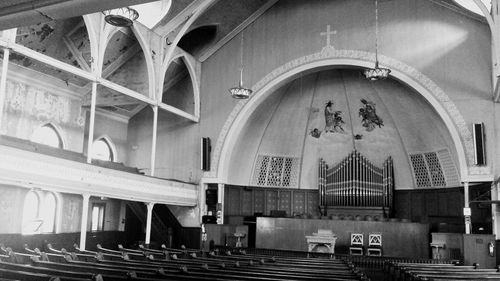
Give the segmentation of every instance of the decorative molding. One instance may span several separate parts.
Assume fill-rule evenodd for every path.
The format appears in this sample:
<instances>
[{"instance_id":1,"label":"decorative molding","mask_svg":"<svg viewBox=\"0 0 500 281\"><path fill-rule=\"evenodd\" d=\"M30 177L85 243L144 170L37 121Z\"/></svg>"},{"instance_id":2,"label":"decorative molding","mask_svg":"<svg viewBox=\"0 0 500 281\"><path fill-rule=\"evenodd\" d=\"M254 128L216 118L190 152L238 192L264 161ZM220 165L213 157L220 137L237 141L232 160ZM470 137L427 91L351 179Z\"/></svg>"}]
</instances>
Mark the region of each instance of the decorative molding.
<instances>
[{"instance_id":1,"label":"decorative molding","mask_svg":"<svg viewBox=\"0 0 500 281\"><path fill-rule=\"evenodd\" d=\"M222 179L218 172L221 154L224 145L228 134L235 120L247 103L253 99L266 85L283 75L298 69L307 69L307 65L329 60L333 59L355 61L361 65L368 62L375 63L375 54L368 52L357 50L338 50L330 46L322 48L321 52L310 54L290 61L278 67L266 75L253 86L254 94L248 100L242 100L236 104L226 120L217 139L217 142L213 151L211 163L212 170L208 172L204 173L204 177ZM454 103L444 91L429 78L416 69L398 60L379 54L378 59L380 64L393 70L396 70L412 79L425 89L436 99L446 112L456 128L460 138L461 144L465 153L465 160L470 166L474 158L474 148L472 135L463 117ZM463 178L468 175L462 175Z\"/></svg>"},{"instance_id":2,"label":"decorative molding","mask_svg":"<svg viewBox=\"0 0 500 281\"><path fill-rule=\"evenodd\" d=\"M30 188L36 187L52 191L79 194L84 194L88 193L93 196L106 197L127 200L184 206L196 206L198 198L198 185L188 184L119 171L31 152L0 145L0 153L2 157L0 164L0 183Z\"/></svg>"}]
</instances>

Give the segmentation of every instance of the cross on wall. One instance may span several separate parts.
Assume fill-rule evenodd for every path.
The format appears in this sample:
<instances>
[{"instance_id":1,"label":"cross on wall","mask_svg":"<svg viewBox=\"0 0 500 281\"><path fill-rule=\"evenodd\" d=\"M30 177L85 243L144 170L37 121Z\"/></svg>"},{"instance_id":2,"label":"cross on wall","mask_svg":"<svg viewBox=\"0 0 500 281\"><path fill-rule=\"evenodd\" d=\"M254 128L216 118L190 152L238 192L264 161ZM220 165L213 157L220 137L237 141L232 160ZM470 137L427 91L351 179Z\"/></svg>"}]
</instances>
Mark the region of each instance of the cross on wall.
<instances>
[{"instance_id":1,"label":"cross on wall","mask_svg":"<svg viewBox=\"0 0 500 281\"><path fill-rule=\"evenodd\" d=\"M327 25L327 29L326 32L322 32L321 31L320 36L326 36L326 47L334 47L332 46L331 45L331 35L334 35L338 32L335 30L331 31L331 26L329 25Z\"/></svg>"}]
</instances>

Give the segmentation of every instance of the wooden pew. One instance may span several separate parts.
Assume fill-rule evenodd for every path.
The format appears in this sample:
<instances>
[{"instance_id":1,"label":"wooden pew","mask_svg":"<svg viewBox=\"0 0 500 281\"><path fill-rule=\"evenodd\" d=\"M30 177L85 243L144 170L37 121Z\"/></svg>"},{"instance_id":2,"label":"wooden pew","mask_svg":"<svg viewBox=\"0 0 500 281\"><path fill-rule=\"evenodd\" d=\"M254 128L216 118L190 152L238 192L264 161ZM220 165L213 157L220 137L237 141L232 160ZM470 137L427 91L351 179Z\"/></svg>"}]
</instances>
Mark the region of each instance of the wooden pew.
<instances>
[{"instance_id":1,"label":"wooden pew","mask_svg":"<svg viewBox=\"0 0 500 281\"><path fill-rule=\"evenodd\" d=\"M456 269L457 264L447 263L437 263L433 264L423 263L410 263L390 262L384 262L384 272L385 280L398 280L401 273L401 268L405 267L406 268L443 268L447 267ZM466 266L472 269L477 268L474 266Z\"/></svg>"},{"instance_id":2,"label":"wooden pew","mask_svg":"<svg viewBox=\"0 0 500 281\"><path fill-rule=\"evenodd\" d=\"M84 279L68 277L63 278L40 273L36 273L19 271L0 268L0 275L2 278L6 278L14 280L25 281L34 281L32 280L41 281L89 281L92 279Z\"/></svg>"},{"instance_id":3,"label":"wooden pew","mask_svg":"<svg viewBox=\"0 0 500 281\"><path fill-rule=\"evenodd\" d=\"M459 270L455 271L445 271L437 270L433 272L427 271L412 270L410 271L405 271L404 278L401 280L408 281L418 281L424 279L436 279L459 280L470 280L468 279L477 280L483 279L496 280L500 280L500 273L495 271L491 272L481 271L463 271Z\"/></svg>"},{"instance_id":4,"label":"wooden pew","mask_svg":"<svg viewBox=\"0 0 500 281\"><path fill-rule=\"evenodd\" d=\"M392 263L389 267L390 278L386 278L386 280L408 281L431 280L435 279L440 280L496 280L500 280L500 273L498 269L480 269L476 266L467 266L443 264L426 264L404 263Z\"/></svg>"},{"instance_id":5,"label":"wooden pew","mask_svg":"<svg viewBox=\"0 0 500 281\"><path fill-rule=\"evenodd\" d=\"M91 274L102 276L105 281L130 279L135 280L217 280L275 281L324 280L338 281L367 280L365 276L355 271L353 267L337 260L325 260L294 258L255 257L251 255L234 256L229 253L223 256L212 255L207 257L205 252L182 249L171 252L179 253L180 258L164 249L153 251L154 256L149 256L146 251L127 249L119 247L119 251L104 248L98 245L100 253L89 251L81 251L70 253L63 249L59 250L49 247L50 253L43 253L38 250L29 251L31 255L11 252L12 261L20 263L27 263L29 259L32 263L31 268L48 273L69 272L66 277L75 278L87 277ZM33 251L36 255L32 259ZM260 262L252 262L256 259Z\"/></svg>"},{"instance_id":6,"label":"wooden pew","mask_svg":"<svg viewBox=\"0 0 500 281\"><path fill-rule=\"evenodd\" d=\"M335 273L336 277L331 277L332 280L337 277L356 278L358 276L350 272L348 267L346 265L341 269L337 269L337 271L328 270L318 271L318 269L308 269L307 272L300 272L293 268L289 270L262 268L257 268L253 270L245 269L245 273L247 277L269 277L270 275L291 280L299 278L303 280L313 279L317 280L318 278L329 279L324 275L330 273L330 274ZM101 260L99 264L101 265L105 263L117 267L123 267L138 266L142 268L149 267L155 267L160 266L163 268L170 268L180 266L189 266L189 273L202 270L206 273L207 270L209 270L207 262L212 260L199 260L195 257L190 260L183 259L164 261L160 262L156 261L136 261L128 260L124 262L117 261ZM230 269L225 268L220 270L216 268L210 270L216 272L220 276L224 276L234 274L241 274L241 270ZM114 255L120 252L98 246L98 249ZM230 276L228 277L232 278L235 276ZM135 252L137 255L139 252Z\"/></svg>"},{"instance_id":7,"label":"wooden pew","mask_svg":"<svg viewBox=\"0 0 500 281\"><path fill-rule=\"evenodd\" d=\"M64 270L44 268L45 267L37 267L29 265L20 264L16 264L5 262L0 261L0 268L4 269L17 271L22 272L39 273L48 275L53 276L57 276L64 279L69 277L74 278L81 280L100 280L103 278L95 274L83 272L77 272Z\"/></svg>"}]
</instances>

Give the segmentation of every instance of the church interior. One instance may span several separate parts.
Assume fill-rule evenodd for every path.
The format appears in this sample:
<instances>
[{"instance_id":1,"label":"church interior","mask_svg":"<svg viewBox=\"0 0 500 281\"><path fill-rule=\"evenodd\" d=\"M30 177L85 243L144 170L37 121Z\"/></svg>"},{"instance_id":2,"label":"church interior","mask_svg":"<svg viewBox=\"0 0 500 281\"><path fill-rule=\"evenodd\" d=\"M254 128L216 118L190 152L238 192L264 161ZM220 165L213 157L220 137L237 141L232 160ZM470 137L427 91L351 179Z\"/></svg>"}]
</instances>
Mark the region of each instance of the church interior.
<instances>
[{"instance_id":1,"label":"church interior","mask_svg":"<svg viewBox=\"0 0 500 281\"><path fill-rule=\"evenodd\" d=\"M500 262L496 249L500 244L499 174L500 152L495 149L500 140L500 123L495 113L500 110L500 0L157 0L17 0L0 2L0 280L46 280L14 275L28 269L13 269L12 261L47 259L72 251L73 263L79 254L119 255L145 253L169 256L166 252L207 256L228 251L254 257L264 265L263 257L288 255L283 261L319 271L308 273L273 273L269 280L309 280L321 272L320 263L335 267L343 260L369 275L350 280L390 280L380 276L388 260L398 273L398 263L431 263L464 267L465 277L471 268L494 269ZM254 276L238 276L219 272L221 280L252 280L266 275L260 271ZM171 280L217 280L203 275L177 275ZM438 268L432 274L448 274L445 269ZM500 273L483 273L500 280Z\"/></svg>"}]
</instances>

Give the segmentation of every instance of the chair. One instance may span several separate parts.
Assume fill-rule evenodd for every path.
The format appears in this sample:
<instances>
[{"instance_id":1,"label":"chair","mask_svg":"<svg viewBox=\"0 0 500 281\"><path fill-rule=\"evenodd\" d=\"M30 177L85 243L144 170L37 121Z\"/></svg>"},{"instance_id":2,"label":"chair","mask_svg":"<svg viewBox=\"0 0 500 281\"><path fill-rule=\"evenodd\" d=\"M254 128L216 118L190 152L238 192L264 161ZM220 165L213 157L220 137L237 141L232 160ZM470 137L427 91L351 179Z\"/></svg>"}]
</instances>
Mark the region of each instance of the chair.
<instances>
[{"instance_id":1,"label":"chair","mask_svg":"<svg viewBox=\"0 0 500 281\"><path fill-rule=\"evenodd\" d=\"M370 233L369 236L368 246L367 251L367 255L370 256L382 256L382 234L380 233Z\"/></svg>"},{"instance_id":2,"label":"chair","mask_svg":"<svg viewBox=\"0 0 500 281\"><path fill-rule=\"evenodd\" d=\"M237 226L236 229L235 233L233 234L237 239L235 247L237 248L241 248L242 246L242 244L241 239L245 237L246 237L247 228L245 227Z\"/></svg>"},{"instance_id":3,"label":"chair","mask_svg":"<svg viewBox=\"0 0 500 281\"><path fill-rule=\"evenodd\" d=\"M350 255L363 255L364 251L363 245L364 243L364 235L361 233L351 233L351 240L350 238L351 244L349 250Z\"/></svg>"}]
</instances>

